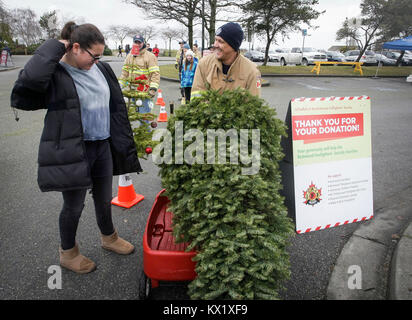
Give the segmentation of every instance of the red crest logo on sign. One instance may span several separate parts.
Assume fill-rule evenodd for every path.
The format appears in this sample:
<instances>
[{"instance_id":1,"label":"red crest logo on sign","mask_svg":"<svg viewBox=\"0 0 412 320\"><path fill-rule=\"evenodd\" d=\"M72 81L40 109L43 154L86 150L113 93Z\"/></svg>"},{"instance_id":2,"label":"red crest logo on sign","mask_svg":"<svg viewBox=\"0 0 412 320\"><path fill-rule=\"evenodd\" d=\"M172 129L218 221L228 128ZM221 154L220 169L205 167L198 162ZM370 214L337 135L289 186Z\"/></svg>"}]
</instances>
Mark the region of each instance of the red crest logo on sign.
<instances>
[{"instance_id":1,"label":"red crest logo on sign","mask_svg":"<svg viewBox=\"0 0 412 320\"><path fill-rule=\"evenodd\" d=\"M313 206L321 201L322 199L320 198L322 194L321 188L318 189L313 182L312 182L309 187L306 191L303 191L303 196L305 200L304 203L307 205L311 205Z\"/></svg>"}]
</instances>

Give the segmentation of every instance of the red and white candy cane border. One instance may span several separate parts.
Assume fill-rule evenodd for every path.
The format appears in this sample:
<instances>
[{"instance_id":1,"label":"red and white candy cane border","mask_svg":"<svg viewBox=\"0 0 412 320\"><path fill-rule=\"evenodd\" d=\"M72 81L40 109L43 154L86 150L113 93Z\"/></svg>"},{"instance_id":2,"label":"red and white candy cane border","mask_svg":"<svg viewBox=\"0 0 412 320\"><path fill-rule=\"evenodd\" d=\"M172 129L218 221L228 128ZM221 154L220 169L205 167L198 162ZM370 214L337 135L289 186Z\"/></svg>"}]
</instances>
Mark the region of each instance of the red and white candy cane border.
<instances>
[{"instance_id":1,"label":"red and white candy cane border","mask_svg":"<svg viewBox=\"0 0 412 320\"><path fill-rule=\"evenodd\" d=\"M312 101L337 101L364 100L368 100L371 98L368 96L363 96L341 97L336 97L332 96L330 97L326 97L306 98L304 97L292 99L292 102L297 101L297 102ZM331 228L329 227L336 227L340 225L345 225L351 222L348 220L344 222L343 223L339 222L336 223L332 226L332 224L329 224L323 227L319 226L315 228L308 228L304 231L300 230L296 230L298 234L321 230ZM364 217L360 219L355 219L350 223L352 223L369 220L373 217L373 215L368 218Z\"/></svg>"},{"instance_id":2,"label":"red and white candy cane border","mask_svg":"<svg viewBox=\"0 0 412 320\"><path fill-rule=\"evenodd\" d=\"M369 220L373 218L373 215L368 218L369 217L358 218L360 219L355 219L351 222L352 221L348 220L342 223L340 222L338 222L334 224L329 224L323 227L321 226L319 226L315 228L308 228L305 230L298 230L296 231L298 234L311 232L312 231L318 231L324 229L328 229L332 227L337 227L341 225L345 225L351 223L361 222Z\"/></svg>"},{"instance_id":3,"label":"red and white candy cane border","mask_svg":"<svg viewBox=\"0 0 412 320\"><path fill-rule=\"evenodd\" d=\"M307 98L303 97L299 98L294 98L293 97L292 102L296 101L298 102L311 101L335 101L366 100L370 100L370 96L363 96L341 97L336 97L332 96L330 97L325 97ZM318 231L324 229L328 229L332 227L337 227L341 225L345 225L351 223L361 222L372 219L373 215L372 214L369 218L367 217L363 217L359 219L355 219L351 222L348 220L342 223L338 222L334 224L329 224L325 226L318 226L315 228L307 228L305 231L299 230L296 231L298 234L312 232L310 231Z\"/></svg>"},{"instance_id":4,"label":"red and white candy cane border","mask_svg":"<svg viewBox=\"0 0 412 320\"><path fill-rule=\"evenodd\" d=\"M299 98L294 98L293 97L292 102L315 101L334 101L353 100L370 100L370 97L368 96L363 96L343 97L336 97L332 96L331 97L327 97L307 98L303 97Z\"/></svg>"}]
</instances>

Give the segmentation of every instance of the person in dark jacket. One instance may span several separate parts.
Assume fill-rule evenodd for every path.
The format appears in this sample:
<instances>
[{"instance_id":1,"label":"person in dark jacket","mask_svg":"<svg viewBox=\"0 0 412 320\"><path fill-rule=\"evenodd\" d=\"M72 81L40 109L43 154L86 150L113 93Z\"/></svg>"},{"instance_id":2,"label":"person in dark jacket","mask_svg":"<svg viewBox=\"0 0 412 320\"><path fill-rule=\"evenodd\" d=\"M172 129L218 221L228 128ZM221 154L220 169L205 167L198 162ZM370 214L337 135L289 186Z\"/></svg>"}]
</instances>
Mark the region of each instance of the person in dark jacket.
<instances>
[{"instance_id":1,"label":"person in dark jacket","mask_svg":"<svg viewBox=\"0 0 412 320\"><path fill-rule=\"evenodd\" d=\"M91 24L76 25L73 21L64 26L61 35L62 40L50 39L39 47L20 73L12 91L11 106L23 110L47 109L38 154L38 183L41 191L62 191L63 205L59 218L61 245L59 249L61 265L77 273L87 273L93 271L96 267L95 263L81 254L75 240L77 228L84 204L87 189L91 188L95 207L97 223L101 233L102 247L120 254L129 254L134 251L134 246L118 236L117 232L113 225L111 209L113 175L142 171L137 155L126 107L116 76L108 64L99 61L103 53L105 43L104 38L98 28Z\"/></svg>"}]
</instances>

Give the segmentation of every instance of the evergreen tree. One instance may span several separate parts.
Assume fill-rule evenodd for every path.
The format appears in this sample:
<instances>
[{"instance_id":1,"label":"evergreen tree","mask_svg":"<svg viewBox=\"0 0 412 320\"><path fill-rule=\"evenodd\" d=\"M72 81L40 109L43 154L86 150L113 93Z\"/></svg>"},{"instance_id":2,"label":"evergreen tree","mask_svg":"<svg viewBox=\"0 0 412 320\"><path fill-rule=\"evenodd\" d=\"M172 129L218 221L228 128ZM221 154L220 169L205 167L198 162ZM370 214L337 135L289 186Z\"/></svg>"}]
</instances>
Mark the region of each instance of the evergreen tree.
<instances>
[{"instance_id":1,"label":"evergreen tree","mask_svg":"<svg viewBox=\"0 0 412 320\"><path fill-rule=\"evenodd\" d=\"M152 138L153 132L150 128L156 128L157 124L154 120L156 116L151 113L139 113L139 108L142 104L142 100L151 98L149 94L145 91L149 87L147 84L147 77L143 75L139 77L130 77L127 79L123 79L122 83L126 84L122 90L123 96L127 98L127 105L129 121L131 121L134 140L139 158L147 159L147 154L151 153L151 151L157 144Z\"/></svg>"},{"instance_id":2,"label":"evergreen tree","mask_svg":"<svg viewBox=\"0 0 412 320\"><path fill-rule=\"evenodd\" d=\"M290 276L289 258L286 248L290 237L293 233L293 227L282 198L279 193L282 187L278 162L284 157L280 145L281 136L285 134L285 127L282 121L275 118L276 113L261 100L242 89L222 92L208 91L177 110L174 116L169 119L168 128L175 140L175 121L183 121L184 132L192 128L200 129L206 138L208 129L235 129L238 133L242 129L260 129L260 171L254 175L244 175L241 170L249 166L240 162L236 164L214 164L202 163L192 164L161 164L160 173L163 185L171 202L169 208L174 215L173 230L176 242L190 242L189 250L195 249L198 253L195 258L197 278L189 284L189 294L192 299L276 299L284 281ZM184 151L190 145L192 141L184 141ZM205 143L204 149L215 147ZM232 147L227 142L226 147L229 152ZM173 140L173 151L177 142Z\"/></svg>"}]
</instances>

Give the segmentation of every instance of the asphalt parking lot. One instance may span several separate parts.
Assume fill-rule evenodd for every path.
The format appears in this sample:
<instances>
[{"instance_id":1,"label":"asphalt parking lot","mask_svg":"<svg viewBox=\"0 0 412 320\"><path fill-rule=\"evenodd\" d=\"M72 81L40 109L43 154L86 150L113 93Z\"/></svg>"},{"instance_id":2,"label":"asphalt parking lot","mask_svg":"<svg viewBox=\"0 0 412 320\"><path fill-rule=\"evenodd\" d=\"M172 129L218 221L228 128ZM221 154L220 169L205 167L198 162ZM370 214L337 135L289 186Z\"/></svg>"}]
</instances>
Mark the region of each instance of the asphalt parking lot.
<instances>
[{"instance_id":1,"label":"asphalt parking lot","mask_svg":"<svg viewBox=\"0 0 412 320\"><path fill-rule=\"evenodd\" d=\"M88 195L78 230L77 237L82 253L95 261L98 267L95 272L85 275L78 275L63 269L62 278L62 289L49 290L47 283L50 275L47 271L50 266L58 264L58 249L59 243L58 218L62 203L61 194L56 192L40 193L37 184L37 152L45 111L19 112L20 121L16 122L9 103L10 92L19 70L0 72L0 175L1 179L0 190L1 201L0 216L0 299L121 299L132 300L138 298L138 280L142 270L142 238L147 217L156 195L162 188L157 167L149 160L141 161L145 173L138 175L132 174L133 183L137 192L145 196L145 200L131 209L123 209L113 206L113 218L120 235L136 245L136 252L129 256L121 257L101 249L98 229L95 220L92 199ZM267 79L271 86L262 88L262 96L277 112L280 119L284 120L289 102L292 98L301 97L354 96L367 95L371 97L372 111L372 134L374 209L376 214L395 201L398 194L409 188L412 180L412 125L412 92L410 83L406 83L404 78L349 78L277 77ZM331 271L343 245L360 224L358 223L296 236L288 249L291 257L292 277L285 285L286 289L282 294L283 299L324 299ZM153 299L187 299L184 285L166 284L153 292ZM172 101L178 106L179 96L178 83L161 80L161 86L167 105ZM116 74L120 75L122 63L117 61L110 62ZM16 57L16 64L23 65L27 58ZM113 195L117 195L117 177L113 185ZM156 106L154 113L160 112Z\"/></svg>"}]
</instances>

